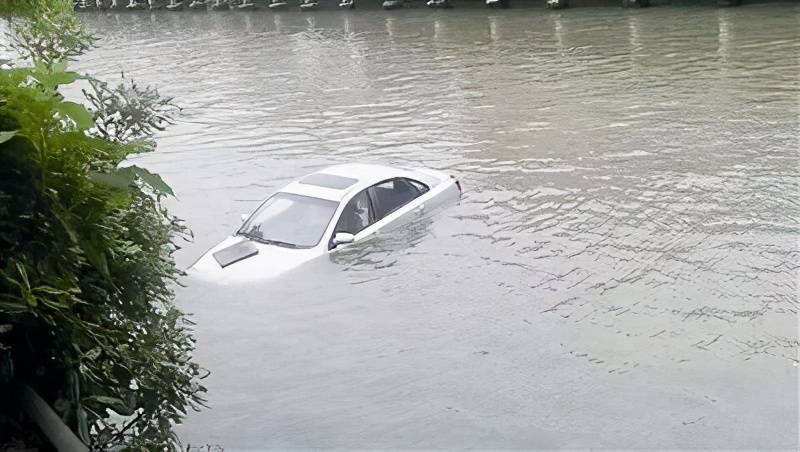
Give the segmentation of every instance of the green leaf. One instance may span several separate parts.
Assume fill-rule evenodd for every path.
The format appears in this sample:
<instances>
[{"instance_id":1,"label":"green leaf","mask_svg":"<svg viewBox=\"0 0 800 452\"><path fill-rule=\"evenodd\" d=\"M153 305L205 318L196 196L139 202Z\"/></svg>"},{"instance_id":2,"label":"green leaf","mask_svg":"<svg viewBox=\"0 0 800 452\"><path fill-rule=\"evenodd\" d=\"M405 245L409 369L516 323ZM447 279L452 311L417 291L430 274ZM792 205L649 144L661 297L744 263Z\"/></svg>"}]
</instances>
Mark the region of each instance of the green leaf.
<instances>
[{"instance_id":1,"label":"green leaf","mask_svg":"<svg viewBox=\"0 0 800 452\"><path fill-rule=\"evenodd\" d=\"M0 301L0 312L4 312L9 314L20 313L28 311L28 307L26 305L19 303Z\"/></svg>"},{"instance_id":2,"label":"green leaf","mask_svg":"<svg viewBox=\"0 0 800 452\"><path fill-rule=\"evenodd\" d=\"M39 83L48 88L54 89L59 85L69 84L77 80L85 77L76 72L66 71L67 64L66 61L53 63L49 66L41 62L35 65L35 70L33 74L34 78L39 81Z\"/></svg>"},{"instance_id":3,"label":"green leaf","mask_svg":"<svg viewBox=\"0 0 800 452\"><path fill-rule=\"evenodd\" d=\"M73 102L66 101L58 105L56 111L68 117L74 121L78 129L83 130L91 128L94 124L94 120L92 115L83 105Z\"/></svg>"},{"instance_id":4,"label":"green leaf","mask_svg":"<svg viewBox=\"0 0 800 452\"><path fill-rule=\"evenodd\" d=\"M145 183L156 191L174 196L174 193L170 186L156 173L152 173L145 169L137 166L130 166L129 169Z\"/></svg>"},{"instance_id":5,"label":"green leaf","mask_svg":"<svg viewBox=\"0 0 800 452\"><path fill-rule=\"evenodd\" d=\"M0 131L0 143L7 141L12 138L17 134L17 131Z\"/></svg>"},{"instance_id":6,"label":"green leaf","mask_svg":"<svg viewBox=\"0 0 800 452\"><path fill-rule=\"evenodd\" d=\"M106 278L110 280L110 273L108 267L108 263L105 252L103 251L103 247L88 240L83 240L81 246L90 264L94 267Z\"/></svg>"},{"instance_id":7,"label":"green leaf","mask_svg":"<svg viewBox=\"0 0 800 452\"><path fill-rule=\"evenodd\" d=\"M101 348L99 347L94 347L94 348L88 351L84 354L84 358L86 359L93 360L97 359L97 357L99 357L101 353Z\"/></svg>"},{"instance_id":8,"label":"green leaf","mask_svg":"<svg viewBox=\"0 0 800 452\"><path fill-rule=\"evenodd\" d=\"M77 80L82 78L81 74L74 72L57 72L52 74L48 78L48 82L53 86L60 85L64 85L72 83Z\"/></svg>"},{"instance_id":9,"label":"green leaf","mask_svg":"<svg viewBox=\"0 0 800 452\"><path fill-rule=\"evenodd\" d=\"M111 406L116 405L120 405L125 406L125 403L120 398L106 396L96 395L85 397L84 400L95 402L97 403Z\"/></svg>"},{"instance_id":10,"label":"green leaf","mask_svg":"<svg viewBox=\"0 0 800 452\"><path fill-rule=\"evenodd\" d=\"M60 212L53 210L52 213L55 218L60 222L71 241L74 243L78 241L78 234L72 226L63 216Z\"/></svg>"},{"instance_id":11,"label":"green leaf","mask_svg":"<svg viewBox=\"0 0 800 452\"><path fill-rule=\"evenodd\" d=\"M132 166L117 169L109 173L101 173L95 172L90 174L90 178L96 182L118 189L127 189L130 184L138 177L143 182L157 192L168 194L174 196L174 193L170 186L157 174L140 167L134 165Z\"/></svg>"},{"instance_id":12,"label":"green leaf","mask_svg":"<svg viewBox=\"0 0 800 452\"><path fill-rule=\"evenodd\" d=\"M124 415L132 415L136 408L129 407L123 400L115 397L104 396L98 395L94 395L82 399L85 401L89 401L93 402L110 407L119 414Z\"/></svg>"},{"instance_id":13,"label":"green leaf","mask_svg":"<svg viewBox=\"0 0 800 452\"><path fill-rule=\"evenodd\" d=\"M51 66L51 70L54 72L63 72L66 70L67 66L67 61L68 60L64 59L60 61L53 62Z\"/></svg>"},{"instance_id":14,"label":"green leaf","mask_svg":"<svg viewBox=\"0 0 800 452\"><path fill-rule=\"evenodd\" d=\"M123 208L130 205L131 199L128 192L118 191L111 194L107 201L109 207L119 209Z\"/></svg>"},{"instance_id":15,"label":"green leaf","mask_svg":"<svg viewBox=\"0 0 800 452\"><path fill-rule=\"evenodd\" d=\"M133 182L134 176L131 172L122 172L116 171L111 173L106 173L94 172L90 173L90 178L96 182L116 189L127 190L130 184Z\"/></svg>"},{"instance_id":16,"label":"green leaf","mask_svg":"<svg viewBox=\"0 0 800 452\"><path fill-rule=\"evenodd\" d=\"M88 445L91 441L89 433L89 428L88 417L86 412L80 404L77 405L75 414L78 422L78 431L81 441Z\"/></svg>"}]
</instances>

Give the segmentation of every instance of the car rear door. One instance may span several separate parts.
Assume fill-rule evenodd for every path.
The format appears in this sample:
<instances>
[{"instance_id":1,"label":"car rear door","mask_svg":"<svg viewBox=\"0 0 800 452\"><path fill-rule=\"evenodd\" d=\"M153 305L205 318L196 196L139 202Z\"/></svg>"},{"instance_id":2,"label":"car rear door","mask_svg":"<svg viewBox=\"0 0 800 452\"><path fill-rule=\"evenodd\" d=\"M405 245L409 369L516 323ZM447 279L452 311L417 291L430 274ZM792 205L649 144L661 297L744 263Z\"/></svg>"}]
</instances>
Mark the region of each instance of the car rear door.
<instances>
[{"instance_id":1,"label":"car rear door","mask_svg":"<svg viewBox=\"0 0 800 452\"><path fill-rule=\"evenodd\" d=\"M374 211L375 219L375 224L365 230L367 234L375 233L379 230L390 230L403 225L419 217L424 211L424 205L418 200L427 189L426 185L419 183L414 183L404 178L394 178L372 186L367 189Z\"/></svg>"},{"instance_id":2,"label":"car rear door","mask_svg":"<svg viewBox=\"0 0 800 452\"><path fill-rule=\"evenodd\" d=\"M426 185L420 182L404 178L393 178L374 185L358 193L350 200L338 219L331 238L338 232L347 232L355 235L355 241L360 241L380 231L388 231L414 220L424 213L425 207L421 200L429 189ZM331 243L328 249L332 249Z\"/></svg>"}]
</instances>

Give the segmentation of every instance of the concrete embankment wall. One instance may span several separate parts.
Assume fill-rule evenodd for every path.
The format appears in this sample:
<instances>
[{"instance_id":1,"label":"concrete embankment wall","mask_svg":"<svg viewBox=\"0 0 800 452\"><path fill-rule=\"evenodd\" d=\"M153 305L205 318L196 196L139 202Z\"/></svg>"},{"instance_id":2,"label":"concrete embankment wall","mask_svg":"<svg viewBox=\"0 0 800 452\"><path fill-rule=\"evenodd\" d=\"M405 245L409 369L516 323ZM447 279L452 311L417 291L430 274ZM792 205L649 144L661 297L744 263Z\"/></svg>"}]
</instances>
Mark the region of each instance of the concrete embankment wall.
<instances>
[{"instance_id":1,"label":"concrete embankment wall","mask_svg":"<svg viewBox=\"0 0 800 452\"><path fill-rule=\"evenodd\" d=\"M635 6L636 2L640 1L646 6L702 6L745 5L775 3L796 3L800 4L800 0L627 0L630 6ZM566 0L569 7L614 7L625 6L626 0ZM547 0L510 0L511 5L517 7L545 7ZM461 5L470 7L481 6L486 0L451 0L452 4L457 7ZM380 7L382 0L357 0L359 5L369 7ZM114 10L125 11L129 0L117 0L117 6ZM250 0L260 7L265 7L270 0ZM95 0L83 0L89 9L94 9ZM321 4L326 3L336 4L339 0L319 0ZM413 5L424 5L425 0L412 0ZM288 3L298 3L302 0L287 0ZM156 0L155 4L164 4L165 0ZM189 4L192 0L183 0L184 6ZM208 5L212 4L214 0L205 0ZM149 3L145 0L137 0L143 3ZM111 0L103 0L107 5Z\"/></svg>"}]
</instances>

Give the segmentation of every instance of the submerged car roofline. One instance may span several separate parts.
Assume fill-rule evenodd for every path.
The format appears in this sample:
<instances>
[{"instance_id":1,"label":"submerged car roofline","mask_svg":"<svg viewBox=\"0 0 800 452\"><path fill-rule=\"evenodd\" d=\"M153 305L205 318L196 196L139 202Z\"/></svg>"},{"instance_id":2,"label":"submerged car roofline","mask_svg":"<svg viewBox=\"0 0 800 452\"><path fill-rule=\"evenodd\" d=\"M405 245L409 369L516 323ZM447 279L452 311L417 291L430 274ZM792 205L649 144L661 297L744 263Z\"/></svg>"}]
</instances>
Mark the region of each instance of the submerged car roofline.
<instances>
[{"instance_id":1,"label":"submerged car roofline","mask_svg":"<svg viewBox=\"0 0 800 452\"><path fill-rule=\"evenodd\" d=\"M405 177L416 180L423 179L427 176L431 178L431 175L413 170L401 168L394 168L386 166L373 164L343 164L325 168L313 174L328 174L357 179L355 183L344 189L338 189L305 183L299 180L291 182L279 191L282 192L314 197L329 200L341 202L349 198L351 194L357 193L373 185L392 178ZM424 179L419 181L426 182Z\"/></svg>"}]
</instances>

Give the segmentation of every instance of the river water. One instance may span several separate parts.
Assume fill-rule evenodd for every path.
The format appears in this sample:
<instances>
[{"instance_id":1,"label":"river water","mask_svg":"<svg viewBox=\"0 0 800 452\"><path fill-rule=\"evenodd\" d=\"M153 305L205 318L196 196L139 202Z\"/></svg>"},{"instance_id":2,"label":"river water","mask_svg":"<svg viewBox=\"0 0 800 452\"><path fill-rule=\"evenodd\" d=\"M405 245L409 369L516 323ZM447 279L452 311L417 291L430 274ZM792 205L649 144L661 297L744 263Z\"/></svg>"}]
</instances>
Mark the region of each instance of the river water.
<instances>
[{"instance_id":1,"label":"river water","mask_svg":"<svg viewBox=\"0 0 800 452\"><path fill-rule=\"evenodd\" d=\"M427 221L303 267L283 278L250 287L209 287L189 280L178 301L197 321L197 360L212 372L206 380L210 409L192 414L178 430L185 443L219 445L227 451L274 448L527 448L539 447L794 448L798 447L798 301L800 45L800 4L780 3L725 9L699 6L642 9L582 8L553 12L534 7L490 11L470 4L451 11L358 9L353 11L219 13L87 13L82 16L101 41L76 67L114 78L122 71L144 84L156 84L184 109L176 124L159 136L159 150L137 162L161 173L178 194L169 207L191 225L196 237L176 257L184 267L238 226L239 216L287 181L331 164L354 161L426 166L457 174L466 189L462 202Z\"/></svg>"}]
</instances>

